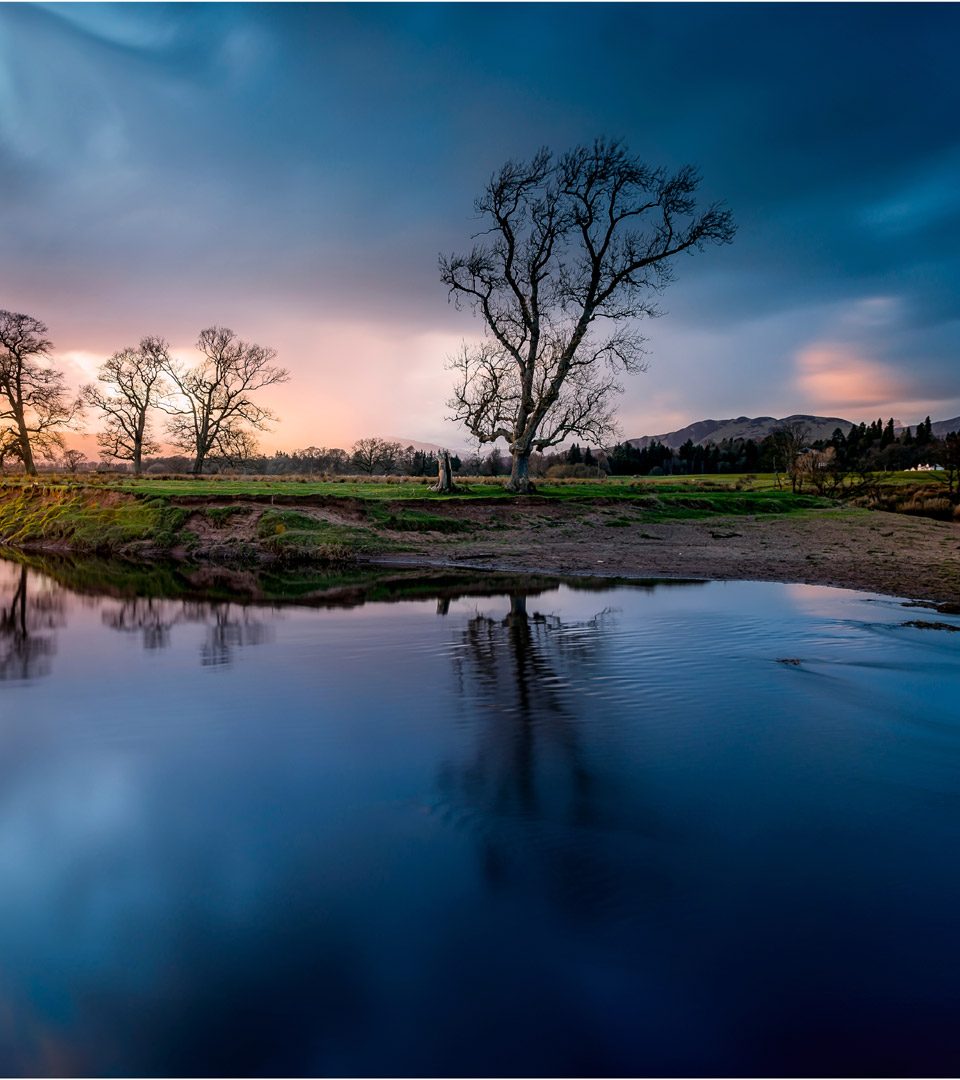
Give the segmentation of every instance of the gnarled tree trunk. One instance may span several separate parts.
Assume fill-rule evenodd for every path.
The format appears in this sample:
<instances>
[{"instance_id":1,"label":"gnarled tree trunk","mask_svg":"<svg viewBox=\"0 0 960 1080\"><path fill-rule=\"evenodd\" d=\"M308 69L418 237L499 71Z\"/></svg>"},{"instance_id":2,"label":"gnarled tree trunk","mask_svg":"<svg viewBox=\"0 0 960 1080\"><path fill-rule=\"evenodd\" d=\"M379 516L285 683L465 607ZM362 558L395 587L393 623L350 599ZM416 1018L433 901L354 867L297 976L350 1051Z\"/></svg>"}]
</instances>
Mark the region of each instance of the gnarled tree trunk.
<instances>
[{"instance_id":1,"label":"gnarled tree trunk","mask_svg":"<svg viewBox=\"0 0 960 1080\"><path fill-rule=\"evenodd\" d=\"M13 410L18 429L21 457L25 474L34 476L38 475L31 445L23 407L18 403Z\"/></svg>"},{"instance_id":2,"label":"gnarled tree trunk","mask_svg":"<svg viewBox=\"0 0 960 1080\"><path fill-rule=\"evenodd\" d=\"M436 484L430 489L438 493L453 493L457 490L452 479L452 469L449 451L445 450L438 451L438 475Z\"/></svg>"},{"instance_id":3,"label":"gnarled tree trunk","mask_svg":"<svg viewBox=\"0 0 960 1080\"><path fill-rule=\"evenodd\" d=\"M512 464L510 478L505 486L505 490L518 494L529 494L535 492L535 487L529 476L529 465L530 451L522 452L515 450L512 453Z\"/></svg>"}]
</instances>

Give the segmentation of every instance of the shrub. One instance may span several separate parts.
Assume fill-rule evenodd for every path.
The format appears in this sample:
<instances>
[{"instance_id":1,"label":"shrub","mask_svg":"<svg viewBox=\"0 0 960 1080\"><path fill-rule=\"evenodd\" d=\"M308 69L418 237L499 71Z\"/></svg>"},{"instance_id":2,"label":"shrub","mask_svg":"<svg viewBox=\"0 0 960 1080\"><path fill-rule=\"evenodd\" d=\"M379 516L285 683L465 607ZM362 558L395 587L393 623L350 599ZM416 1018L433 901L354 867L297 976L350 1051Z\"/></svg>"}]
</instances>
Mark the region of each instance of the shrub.
<instances>
[{"instance_id":1,"label":"shrub","mask_svg":"<svg viewBox=\"0 0 960 1080\"><path fill-rule=\"evenodd\" d=\"M583 479L604 480L607 476L597 467L580 463L578 464L558 464L552 465L547 469L545 474L548 479Z\"/></svg>"}]
</instances>

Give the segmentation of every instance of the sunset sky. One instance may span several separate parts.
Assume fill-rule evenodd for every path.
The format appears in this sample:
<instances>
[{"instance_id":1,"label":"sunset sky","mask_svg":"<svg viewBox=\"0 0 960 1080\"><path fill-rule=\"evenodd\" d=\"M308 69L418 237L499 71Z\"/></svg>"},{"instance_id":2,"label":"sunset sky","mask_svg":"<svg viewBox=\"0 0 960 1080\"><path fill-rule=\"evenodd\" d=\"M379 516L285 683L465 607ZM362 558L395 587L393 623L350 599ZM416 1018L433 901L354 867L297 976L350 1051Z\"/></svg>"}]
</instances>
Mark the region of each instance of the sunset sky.
<instances>
[{"instance_id":1,"label":"sunset sky","mask_svg":"<svg viewBox=\"0 0 960 1080\"><path fill-rule=\"evenodd\" d=\"M740 226L735 244L683 259L663 305L669 314L648 326L651 369L628 381L620 412L624 436L666 431L705 417L811 412L852 418L943 419L960 415L960 85L955 75L960 12L955 5L416 5L0 5L0 306L42 317L74 385L90 379L103 357L147 334L163 334L185 358L200 328L218 323L276 350L293 379L263 398L283 419L264 447L348 446L358 437L377 433L462 447L468 439L444 419L451 380L444 358L482 327L449 304L437 270L437 255L470 247L473 198L496 167L545 145L560 151L600 135L619 137L651 164L700 166L705 199L725 199Z\"/></svg>"}]
</instances>

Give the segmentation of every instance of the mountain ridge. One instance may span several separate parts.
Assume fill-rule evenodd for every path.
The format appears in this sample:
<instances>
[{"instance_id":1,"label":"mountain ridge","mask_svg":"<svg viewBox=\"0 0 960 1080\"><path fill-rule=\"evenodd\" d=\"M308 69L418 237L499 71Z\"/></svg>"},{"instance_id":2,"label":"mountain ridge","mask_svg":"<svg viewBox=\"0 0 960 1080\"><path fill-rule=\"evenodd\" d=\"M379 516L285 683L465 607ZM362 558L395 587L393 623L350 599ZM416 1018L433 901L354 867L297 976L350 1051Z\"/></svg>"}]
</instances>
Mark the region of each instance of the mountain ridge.
<instances>
[{"instance_id":1,"label":"mountain ridge","mask_svg":"<svg viewBox=\"0 0 960 1080\"><path fill-rule=\"evenodd\" d=\"M758 442L767 436L781 423L802 422L809 426L811 441L830 438L837 426L846 434L855 422L839 417L827 417L810 414L794 414L781 418L769 416L754 417L742 416L720 420L708 419L697 421L677 430L656 435L647 435L626 440L629 445L642 449L655 441L676 450L690 438L695 443L718 443L726 439L753 439ZM933 436L940 437L952 431L960 431L960 417L932 423ZM905 430L907 425L895 424L897 432ZM914 432L917 425L909 425Z\"/></svg>"}]
</instances>

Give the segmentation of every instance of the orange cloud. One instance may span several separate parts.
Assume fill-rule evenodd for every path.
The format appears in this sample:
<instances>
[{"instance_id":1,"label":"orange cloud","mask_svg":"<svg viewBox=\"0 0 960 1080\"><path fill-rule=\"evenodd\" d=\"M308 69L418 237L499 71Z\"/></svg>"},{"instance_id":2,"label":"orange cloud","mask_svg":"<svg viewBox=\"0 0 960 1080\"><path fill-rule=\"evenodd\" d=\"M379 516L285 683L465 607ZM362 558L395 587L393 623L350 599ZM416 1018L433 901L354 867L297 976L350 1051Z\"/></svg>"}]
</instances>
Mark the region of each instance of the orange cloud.
<instances>
[{"instance_id":1,"label":"orange cloud","mask_svg":"<svg viewBox=\"0 0 960 1080\"><path fill-rule=\"evenodd\" d=\"M806 397L811 406L818 411L835 414L880 406L889 406L902 402L904 395L904 382L880 362L864 357L848 346L823 342L814 344L800 351L795 358L795 385Z\"/></svg>"}]
</instances>

